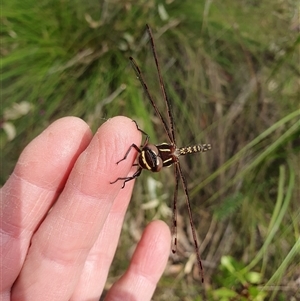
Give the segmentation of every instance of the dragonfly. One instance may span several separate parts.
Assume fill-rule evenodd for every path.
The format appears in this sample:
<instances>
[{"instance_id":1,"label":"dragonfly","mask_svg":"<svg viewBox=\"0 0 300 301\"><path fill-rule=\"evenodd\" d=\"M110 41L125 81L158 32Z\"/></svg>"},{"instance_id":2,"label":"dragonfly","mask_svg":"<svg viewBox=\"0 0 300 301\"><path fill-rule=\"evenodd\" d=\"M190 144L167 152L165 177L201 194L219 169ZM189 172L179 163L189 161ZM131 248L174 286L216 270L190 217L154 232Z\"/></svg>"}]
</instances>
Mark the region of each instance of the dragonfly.
<instances>
[{"instance_id":1,"label":"dragonfly","mask_svg":"<svg viewBox=\"0 0 300 301\"><path fill-rule=\"evenodd\" d=\"M145 140L141 148L134 143L129 147L123 158L116 163L118 164L126 159L129 153L134 149L138 152L138 156L134 164L137 168L133 175L126 177L120 177L110 183L112 184L122 180L123 184L122 188L124 188L126 183L139 177L143 170L147 170L153 172L158 172L164 167L169 167L174 164L175 185L172 209L172 224L171 228L172 240L172 253L176 253L177 247L177 202L179 182L181 182L185 196L185 200L193 238L196 257L198 265L200 278L204 283L204 275L195 228L193 220L192 212L189 195L187 187L187 183L180 165L179 156L195 153L205 152L211 149L211 144L199 144L191 146L177 148L176 144L175 127L170 100L167 95L165 85L162 77L152 32L148 24L146 28L150 40L151 48L155 63L161 92L166 108L167 122L159 110L149 90L141 70L133 58L129 58L135 73L142 86L145 93L161 122L168 138L169 143L154 144L150 143L148 134L139 128L138 124L134 121L138 130L145 135Z\"/></svg>"}]
</instances>

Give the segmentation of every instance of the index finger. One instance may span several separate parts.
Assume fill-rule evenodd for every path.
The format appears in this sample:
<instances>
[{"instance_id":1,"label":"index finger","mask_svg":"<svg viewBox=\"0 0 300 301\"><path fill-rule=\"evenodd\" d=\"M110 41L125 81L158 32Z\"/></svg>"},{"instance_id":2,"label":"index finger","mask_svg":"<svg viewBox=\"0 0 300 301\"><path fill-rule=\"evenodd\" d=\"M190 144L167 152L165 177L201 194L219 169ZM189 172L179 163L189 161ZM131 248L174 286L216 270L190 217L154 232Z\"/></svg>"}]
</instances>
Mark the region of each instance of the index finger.
<instances>
[{"instance_id":1,"label":"index finger","mask_svg":"<svg viewBox=\"0 0 300 301\"><path fill-rule=\"evenodd\" d=\"M122 164L116 165L116 161L123 157L130 144L134 143L138 144L141 137L134 124L130 119L123 117L115 117L103 124L99 129L86 149L81 153L70 174L67 182L55 205L49 213L33 237L28 255L20 275L13 289L13 298L20 299L25 297L31 300L35 299L52 300L69 300L79 278L87 256L98 236L109 213L115 198L122 187L122 183L109 184L118 177L127 176L137 152L132 152ZM132 184L125 187L125 191L132 188Z\"/></svg>"}]
</instances>

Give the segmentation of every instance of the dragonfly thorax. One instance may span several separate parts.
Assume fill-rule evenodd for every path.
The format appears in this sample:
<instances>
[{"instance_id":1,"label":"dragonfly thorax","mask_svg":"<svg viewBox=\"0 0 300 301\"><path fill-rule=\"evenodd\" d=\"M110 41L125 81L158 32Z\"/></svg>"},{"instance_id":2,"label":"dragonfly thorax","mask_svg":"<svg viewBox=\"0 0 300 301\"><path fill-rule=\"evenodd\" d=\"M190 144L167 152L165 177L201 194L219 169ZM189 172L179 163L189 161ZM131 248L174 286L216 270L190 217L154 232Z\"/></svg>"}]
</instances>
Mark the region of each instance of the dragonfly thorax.
<instances>
[{"instance_id":1,"label":"dragonfly thorax","mask_svg":"<svg viewBox=\"0 0 300 301\"><path fill-rule=\"evenodd\" d=\"M150 144L146 144L141 150L141 152L138 159L138 163L141 168L146 169L153 172L158 172L160 171L162 167L166 167L170 166L177 161L177 157L175 154L176 147L173 145L165 143L163 143L158 145Z\"/></svg>"}]
</instances>

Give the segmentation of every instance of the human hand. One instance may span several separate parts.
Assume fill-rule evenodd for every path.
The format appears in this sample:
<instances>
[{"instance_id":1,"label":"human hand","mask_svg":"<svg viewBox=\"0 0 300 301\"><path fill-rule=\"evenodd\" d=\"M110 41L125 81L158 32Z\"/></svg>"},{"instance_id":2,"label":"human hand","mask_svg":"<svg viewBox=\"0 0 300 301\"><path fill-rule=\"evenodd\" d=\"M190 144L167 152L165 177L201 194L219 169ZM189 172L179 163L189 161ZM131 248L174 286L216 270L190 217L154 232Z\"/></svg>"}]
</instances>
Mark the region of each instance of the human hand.
<instances>
[{"instance_id":1,"label":"human hand","mask_svg":"<svg viewBox=\"0 0 300 301\"><path fill-rule=\"evenodd\" d=\"M131 195L134 181L127 182L125 188L121 190L122 180L110 185L117 177L128 175L136 153L131 151L127 159L116 166L116 161L124 156L129 146L133 143L140 145L141 136L135 125L130 119L123 117L115 117L104 123L93 137L86 123L75 117L67 117L57 120L28 145L22 153L11 176L1 190L1 300L59 301L64 300L99 300L105 284L107 276L118 242L123 220ZM153 221L145 230L125 273L110 289L105 300L150 300L159 279L166 265L170 251L170 234L169 227L161 221Z\"/></svg>"}]
</instances>

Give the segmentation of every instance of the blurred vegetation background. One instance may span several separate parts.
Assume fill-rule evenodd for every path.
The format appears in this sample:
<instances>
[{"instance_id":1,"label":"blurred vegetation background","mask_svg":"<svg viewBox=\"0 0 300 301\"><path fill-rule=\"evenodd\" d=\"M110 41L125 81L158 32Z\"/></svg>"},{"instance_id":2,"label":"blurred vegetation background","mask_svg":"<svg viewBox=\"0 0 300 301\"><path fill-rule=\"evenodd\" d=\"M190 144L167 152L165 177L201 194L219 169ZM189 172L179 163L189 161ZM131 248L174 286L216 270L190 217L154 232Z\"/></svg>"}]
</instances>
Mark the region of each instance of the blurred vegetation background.
<instances>
[{"instance_id":1,"label":"blurred vegetation background","mask_svg":"<svg viewBox=\"0 0 300 301\"><path fill-rule=\"evenodd\" d=\"M133 56L137 61L158 104L164 112L153 59L145 29L146 22L152 29L163 75L172 104L175 121L178 147L200 143L212 143L213 150L204 154L192 155L181 160L191 195L191 203L205 271L205 284L200 284L184 197L180 194L178 209L178 251L176 256L172 256L153 298L155 300L202 300L205 288L208 300L299 300L300 266L300 208L299 153L300 149L299 64L300 23L299 18L299 2L290 0L196 1L164 0L112 1L28 0L23 1L12 0L2 3L1 26L1 185L8 178L22 149L53 121L63 116L72 115L85 119L94 131L108 118L117 115L125 115L137 121L140 127L150 134L152 142L163 143L167 138L129 63L128 57ZM125 271L135 245L147 223L152 219L162 218L170 223L173 192L172 168L157 175L144 172L136 182L134 194L126 218L118 251L106 285L107 289Z\"/></svg>"}]
</instances>

